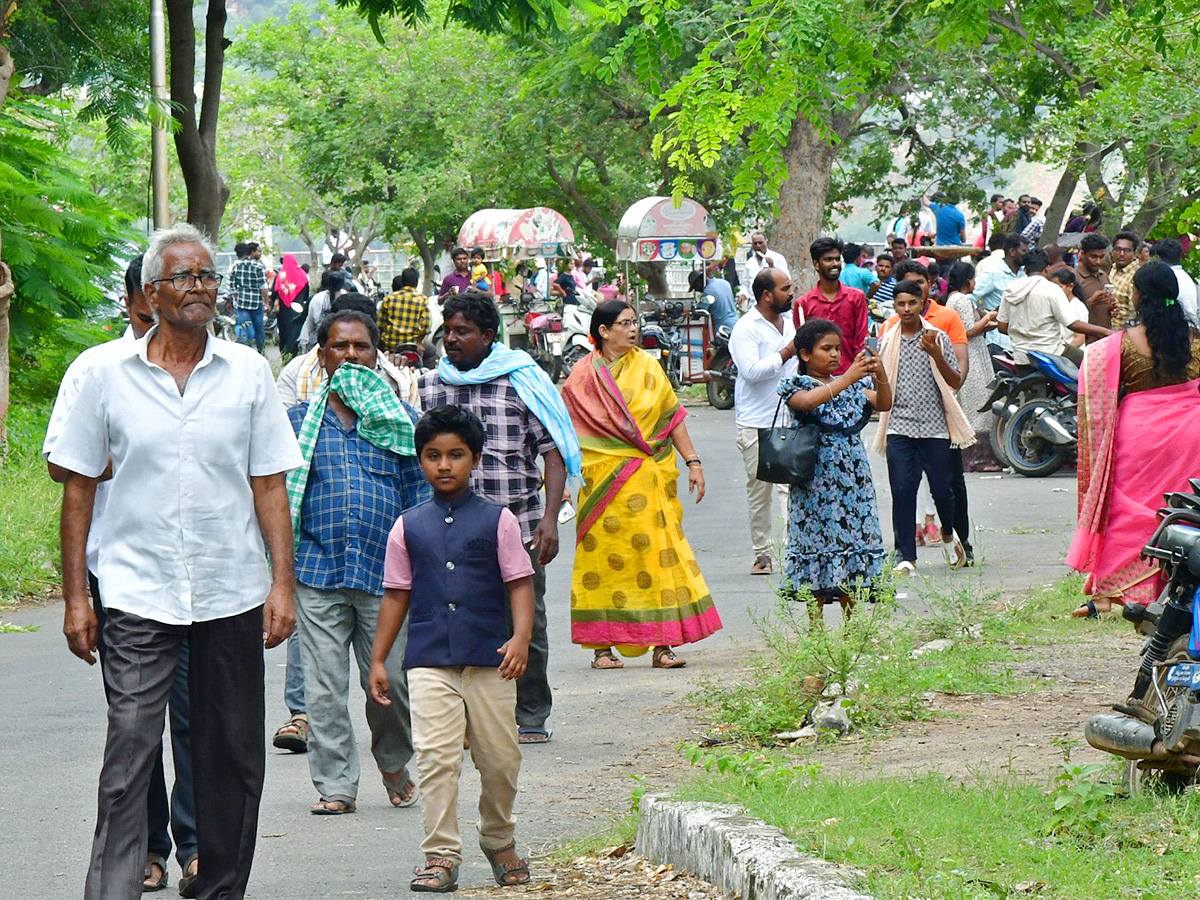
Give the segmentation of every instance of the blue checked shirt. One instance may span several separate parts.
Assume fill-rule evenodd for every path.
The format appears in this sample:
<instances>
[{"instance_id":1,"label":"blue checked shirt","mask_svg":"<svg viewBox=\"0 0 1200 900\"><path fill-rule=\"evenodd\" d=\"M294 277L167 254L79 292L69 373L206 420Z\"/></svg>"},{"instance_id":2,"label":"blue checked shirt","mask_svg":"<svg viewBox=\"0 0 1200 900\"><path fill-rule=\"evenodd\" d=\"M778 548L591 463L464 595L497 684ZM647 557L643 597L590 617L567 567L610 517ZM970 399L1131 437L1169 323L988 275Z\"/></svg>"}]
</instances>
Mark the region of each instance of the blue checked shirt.
<instances>
[{"instance_id":1,"label":"blue checked shirt","mask_svg":"<svg viewBox=\"0 0 1200 900\"><path fill-rule=\"evenodd\" d=\"M228 290L235 309L254 310L262 308L263 304L262 290L267 289L266 272L264 265L258 260L247 257L236 261L230 268L228 280Z\"/></svg>"},{"instance_id":2,"label":"blue checked shirt","mask_svg":"<svg viewBox=\"0 0 1200 900\"><path fill-rule=\"evenodd\" d=\"M313 457L310 475L301 509L301 533L296 558L296 580L315 589L355 589L378 595L383 593L384 560L389 531L402 513L433 496L415 457L404 457L377 447L358 436L356 428L345 428L331 406L327 406ZM306 401L288 409L289 420L298 434L309 405Z\"/></svg>"}]
</instances>

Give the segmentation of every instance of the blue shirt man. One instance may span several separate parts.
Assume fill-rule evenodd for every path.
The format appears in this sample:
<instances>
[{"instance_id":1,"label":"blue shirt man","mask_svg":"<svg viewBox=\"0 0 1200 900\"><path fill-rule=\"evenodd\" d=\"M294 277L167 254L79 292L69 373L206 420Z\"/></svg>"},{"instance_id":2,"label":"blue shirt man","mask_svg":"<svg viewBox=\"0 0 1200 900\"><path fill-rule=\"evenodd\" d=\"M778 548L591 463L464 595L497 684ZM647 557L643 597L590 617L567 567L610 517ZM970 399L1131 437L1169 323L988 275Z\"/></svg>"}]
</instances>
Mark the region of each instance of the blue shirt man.
<instances>
[{"instance_id":1,"label":"blue shirt man","mask_svg":"<svg viewBox=\"0 0 1200 900\"><path fill-rule=\"evenodd\" d=\"M965 215L953 205L947 202L930 202L929 206L935 217L937 223L935 244L939 246L954 245L961 245L966 243L965 230L966 224Z\"/></svg>"},{"instance_id":2,"label":"blue shirt man","mask_svg":"<svg viewBox=\"0 0 1200 900\"><path fill-rule=\"evenodd\" d=\"M713 275L707 282L702 292L701 303L706 306L712 319L714 331L726 325L730 330L736 323L739 315L732 288L729 283L719 276Z\"/></svg>"},{"instance_id":3,"label":"blue shirt man","mask_svg":"<svg viewBox=\"0 0 1200 900\"><path fill-rule=\"evenodd\" d=\"M881 279L871 270L852 262L845 264L839 277L842 284L859 290L866 294L870 291L871 286Z\"/></svg>"}]
</instances>

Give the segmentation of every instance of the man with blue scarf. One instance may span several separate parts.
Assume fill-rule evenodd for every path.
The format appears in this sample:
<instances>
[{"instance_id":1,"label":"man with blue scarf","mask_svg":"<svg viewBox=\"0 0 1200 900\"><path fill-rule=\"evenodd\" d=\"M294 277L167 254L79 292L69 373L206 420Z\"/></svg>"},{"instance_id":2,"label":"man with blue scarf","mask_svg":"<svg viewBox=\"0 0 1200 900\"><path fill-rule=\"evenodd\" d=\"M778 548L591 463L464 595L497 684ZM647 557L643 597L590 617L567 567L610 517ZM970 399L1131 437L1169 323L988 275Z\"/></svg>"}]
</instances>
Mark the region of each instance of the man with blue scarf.
<instances>
[{"instance_id":1,"label":"man with blue scarf","mask_svg":"<svg viewBox=\"0 0 1200 900\"><path fill-rule=\"evenodd\" d=\"M485 294L470 291L447 298L444 307L443 343L446 355L438 369L423 376L419 387L425 410L451 404L472 410L484 424L486 436L481 463L472 475L472 489L484 498L508 507L517 518L534 568L535 612L527 671L518 681L517 716L521 743L546 743L552 733L544 726L551 712L552 696L547 677L548 649L545 600L545 566L556 557L559 547L557 515L568 477L580 476L582 452L564 404L549 378L528 354L494 342L500 325L497 308ZM547 500L544 505L540 493L544 482ZM537 464L540 456L544 471Z\"/></svg>"}]
</instances>

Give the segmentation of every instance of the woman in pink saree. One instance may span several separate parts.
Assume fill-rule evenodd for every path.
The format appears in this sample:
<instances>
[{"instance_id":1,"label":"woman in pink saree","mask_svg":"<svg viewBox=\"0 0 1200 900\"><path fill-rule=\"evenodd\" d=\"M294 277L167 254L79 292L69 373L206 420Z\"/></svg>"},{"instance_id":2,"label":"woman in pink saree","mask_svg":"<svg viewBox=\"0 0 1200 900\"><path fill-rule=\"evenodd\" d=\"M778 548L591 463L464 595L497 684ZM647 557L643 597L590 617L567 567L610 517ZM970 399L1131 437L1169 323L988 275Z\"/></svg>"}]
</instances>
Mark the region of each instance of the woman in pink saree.
<instances>
[{"instance_id":1,"label":"woman in pink saree","mask_svg":"<svg viewBox=\"0 0 1200 900\"><path fill-rule=\"evenodd\" d=\"M1079 405L1078 524L1066 564L1088 576L1083 591L1090 599L1071 614L1076 617L1093 616L1109 610L1112 604L1147 604L1156 598L1162 587L1157 564L1138 557L1155 527L1164 492L1188 490L1187 479L1200 475L1200 339L1189 324L1178 301L1178 281L1169 266L1155 261L1142 267L1134 277L1133 298L1137 318L1131 327L1089 346L1081 372Z\"/></svg>"}]
</instances>

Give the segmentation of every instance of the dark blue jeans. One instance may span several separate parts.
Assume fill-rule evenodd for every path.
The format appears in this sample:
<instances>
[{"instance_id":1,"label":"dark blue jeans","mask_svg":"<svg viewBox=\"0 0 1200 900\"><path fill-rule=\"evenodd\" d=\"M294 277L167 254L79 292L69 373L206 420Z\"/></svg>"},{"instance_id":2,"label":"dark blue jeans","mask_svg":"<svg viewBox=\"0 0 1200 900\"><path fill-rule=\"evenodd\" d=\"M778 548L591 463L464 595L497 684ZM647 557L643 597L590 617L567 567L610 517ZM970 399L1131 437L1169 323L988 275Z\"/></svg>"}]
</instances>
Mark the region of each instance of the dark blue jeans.
<instances>
[{"instance_id":1,"label":"dark blue jeans","mask_svg":"<svg viewBox=\"0 0 1200 900\"><path fill-rule=\"evenodd\" d=\"M955 519L950 440L936 438L918 439L892 434L887 436L886 452L890 487L892 494L892 520L897 561L917 562L914 523L916 519L916 498L923 472L928 477L930 489L943 530L952 532Z\"/></svg>"},{"instance_id":2,"label":"dark blue jeans","mask_svg":"<svg viewBox=\"0 0 1200 900\"><path fill-rule=\"evenodd\" d=\"M177 860L182 868L197 851L190 735L189 662L189 641L185 638L182 642L168 700L175 783L168 802L161 744L156 756L147 798L149 830L148 852L168 859L172 849L171 833L174 834ZM105 660L104 627L106 613L95 576L89 573L89 584L98 621L97 642L102 668ZM107 680L105 686L106 698L109 691Z\"/></svg>"},{"instance_id":3,"label":"dark blue jeans","mask_svg":"<svg viewBox=\"0 0 1200 900\"><path fill-rule=\"evenodd\" d=\"M239 342L248 343L252 328L253 338L258 352L262 353L265 348L264 317L264 309L260 306L255 309L248 310L239 308L235 308L235 329Z\"/></svg>"}]
</instances>

